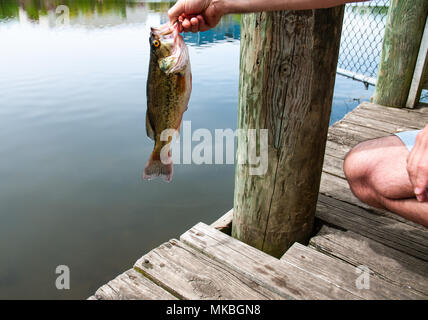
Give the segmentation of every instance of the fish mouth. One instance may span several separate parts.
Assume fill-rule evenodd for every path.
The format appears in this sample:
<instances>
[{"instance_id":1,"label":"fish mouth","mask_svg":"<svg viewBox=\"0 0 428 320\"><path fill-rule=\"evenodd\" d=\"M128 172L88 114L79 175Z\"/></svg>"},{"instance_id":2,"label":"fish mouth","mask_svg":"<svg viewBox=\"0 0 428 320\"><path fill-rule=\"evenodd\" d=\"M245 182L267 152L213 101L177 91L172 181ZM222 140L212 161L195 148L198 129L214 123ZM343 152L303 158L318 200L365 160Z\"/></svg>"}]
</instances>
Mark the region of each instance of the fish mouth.
<instances>
[{"instance_id":1,"label":"fish mouth","mask_svg":"<svg viewBox=\"0 0 428 320\"><path fill-rule=\"evenodd\" d=\"M156 36L161 37L167 36L172 34L176 25L172 26L168 23L167 23L157 27L151 27L151 33Z\"/></svg>"},{"instance_id":2,"label":"fish mouth","mask_svg":"<svg viewBox=\"0 0 428 320\"><path fill-rule=\"evenodd\" d=\"M185 43L183 38L180 34L178 28L178 22L171 26L169 22L158 27L151 27L151 31L150 36L151 42L157 39L162 43L168 46L172 49L171 55L175 55L180 52L183 48Z\"/></svg>"},{"instance_id":3,"label":"fish mouth","mask_svg":"<svg viewBox=\"0 0 428 320\"><path fill-rule=\"evenodd\" d=\"M150 34L151 38L156 38L162 41L167 42L172 42L173 39L177 36L178 32L178 28L175 23L173 27L168 23L165 24L158 27L151 27L151 32Z\"/></svg>"}]
</instances>

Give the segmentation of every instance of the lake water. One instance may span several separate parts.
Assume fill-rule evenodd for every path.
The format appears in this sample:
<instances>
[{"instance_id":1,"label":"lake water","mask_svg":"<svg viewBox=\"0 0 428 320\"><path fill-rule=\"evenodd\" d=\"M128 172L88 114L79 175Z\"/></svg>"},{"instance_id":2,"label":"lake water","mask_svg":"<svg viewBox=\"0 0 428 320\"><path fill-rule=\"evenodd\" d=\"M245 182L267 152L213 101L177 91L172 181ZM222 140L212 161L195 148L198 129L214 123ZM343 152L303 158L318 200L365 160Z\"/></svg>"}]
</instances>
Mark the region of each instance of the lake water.
<instances>
[{"instance_id":1,"label":"lake water","mask_svg":"<svg viewBox=\"0 0 428 320\"><path fill-rule=\"evenodd\" d=\"M234 165L176 165L173 181L169 184L159 181L141 181L141 173L153 147L145 132L146 95L145 90L149 58L148 29L165 21L169 3L155 3L115 1L18 1L0 1L0 298L81 299L89 296L101 285L132 266L135 261L146 252L171 238L177 237L199 221L211 223L233 206ZM193 95L183 120L191 120L192 129L236 129L237 115L239 60L239 16L227 16L216 29L202 34L188 34L185 38L189 45L193 72ZM374 89L365 90L361 83L337 76L331 122L337 121L362 101L370 98ZM66 264L71 270L71 289L60 291L55 288L55 267ZM63 26L54 9L64 3L70 10L70 26Z\"/></svg>"}]
</instances>

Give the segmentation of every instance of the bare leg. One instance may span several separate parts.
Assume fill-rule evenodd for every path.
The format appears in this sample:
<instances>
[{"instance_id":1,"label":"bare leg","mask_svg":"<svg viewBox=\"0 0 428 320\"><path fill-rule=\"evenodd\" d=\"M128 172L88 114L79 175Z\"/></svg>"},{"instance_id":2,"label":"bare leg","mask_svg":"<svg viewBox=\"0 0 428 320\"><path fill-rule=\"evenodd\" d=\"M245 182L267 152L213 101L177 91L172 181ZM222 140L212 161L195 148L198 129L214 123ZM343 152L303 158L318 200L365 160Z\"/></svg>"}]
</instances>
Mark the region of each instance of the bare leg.
<instances>
[{"instance_id":1,"label":"bare leg","mask_svg":"<svg viewBox=\"0 0 428 320\"><path fill-rule=\"evenodd\" d=\"M417 201L406 169L409 152L400 139L395 136L390 136L364 142L359 144L349 152L345 159L344 167L344 171L354 195L362 201L370 205L375 207L389 210L407 219L428 227L428 203L421 203Z\"/></svg>"}]
</instances>

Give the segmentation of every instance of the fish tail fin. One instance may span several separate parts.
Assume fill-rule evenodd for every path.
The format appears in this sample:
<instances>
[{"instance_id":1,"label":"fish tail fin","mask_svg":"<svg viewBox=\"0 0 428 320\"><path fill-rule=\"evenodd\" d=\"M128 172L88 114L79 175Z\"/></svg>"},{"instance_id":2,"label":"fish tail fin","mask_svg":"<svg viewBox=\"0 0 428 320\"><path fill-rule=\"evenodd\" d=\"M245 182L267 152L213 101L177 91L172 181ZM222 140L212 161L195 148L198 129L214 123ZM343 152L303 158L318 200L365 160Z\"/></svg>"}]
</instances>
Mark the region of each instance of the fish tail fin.
<instances>
[{"instance_id":1,"label":"fish tail fin","mask_svg":"<svg viewBox=\"0 0 428 320\"><path fill-rule=\"evenodd\" d=\"M146 165L144 170L143 177L144 180L151 180L156 178L157 177L163 177L166 182L170 182L172 180L173 172L173 165L172 160L173 159L169 158L169 163L163 163L160 158L157 154L153 153Z\"/></svg>"}]
</instances>

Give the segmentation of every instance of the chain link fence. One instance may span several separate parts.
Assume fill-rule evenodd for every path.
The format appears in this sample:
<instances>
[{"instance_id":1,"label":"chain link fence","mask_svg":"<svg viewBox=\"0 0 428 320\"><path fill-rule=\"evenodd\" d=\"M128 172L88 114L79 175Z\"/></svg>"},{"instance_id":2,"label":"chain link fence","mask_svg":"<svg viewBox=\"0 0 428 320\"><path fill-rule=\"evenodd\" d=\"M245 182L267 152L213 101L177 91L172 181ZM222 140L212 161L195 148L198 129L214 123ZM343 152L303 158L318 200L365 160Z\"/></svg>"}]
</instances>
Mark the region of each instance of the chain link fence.
<instances>
[{"instance_id":1,"label":"chain link fence","mask_svg":"<svg viewBox=\"0 0 428 320\"><path fill-rule=\"evenodd\" d=\"M346 4L338 65L338 73L345 76L361 81L367 85L375 85L381 53L389 4L390 0L374 0L366 2Z\"/></svg>"}]
</instances>

